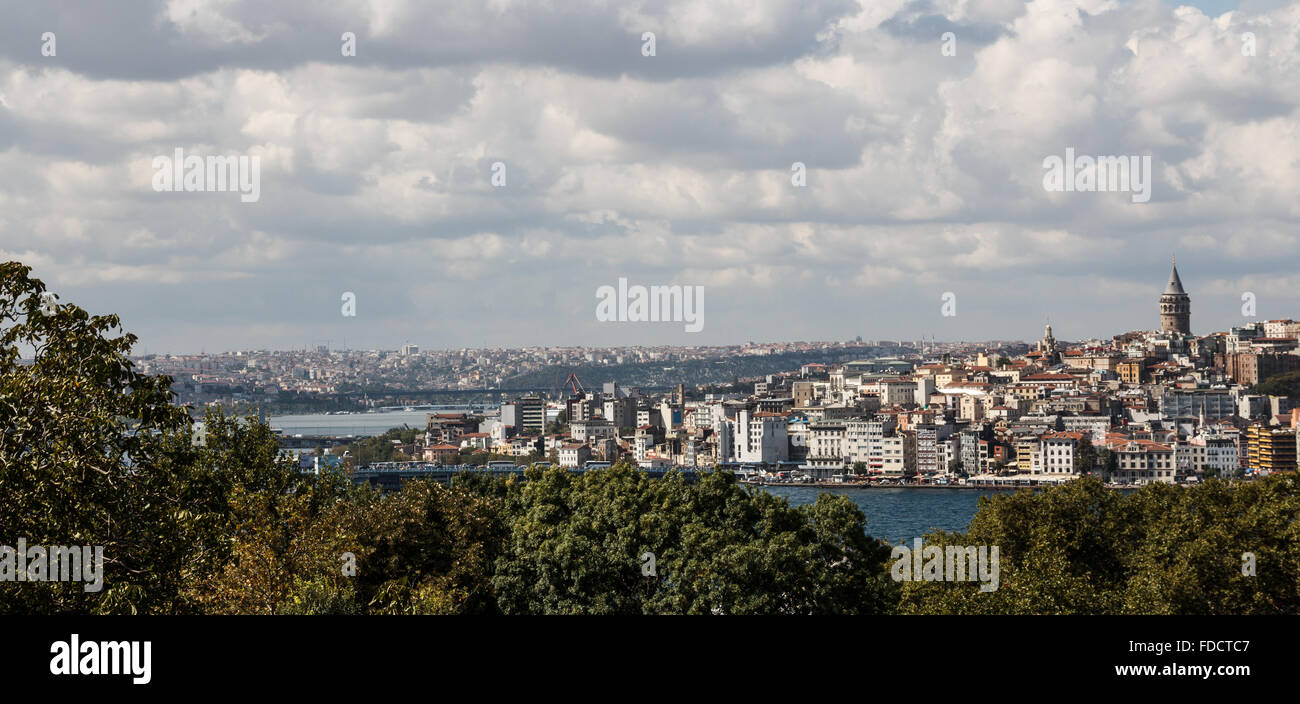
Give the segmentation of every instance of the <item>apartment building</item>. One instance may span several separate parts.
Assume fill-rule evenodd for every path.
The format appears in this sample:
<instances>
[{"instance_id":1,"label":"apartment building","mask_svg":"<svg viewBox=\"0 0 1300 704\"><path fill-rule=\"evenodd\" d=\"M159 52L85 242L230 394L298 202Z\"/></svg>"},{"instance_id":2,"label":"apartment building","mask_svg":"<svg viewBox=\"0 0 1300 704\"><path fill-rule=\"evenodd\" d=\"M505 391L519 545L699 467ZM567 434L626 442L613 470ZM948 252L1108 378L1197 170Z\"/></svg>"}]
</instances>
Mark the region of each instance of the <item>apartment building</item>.
<instances>
[{"instance_id":1,"label":"apartment building","mask_svg":"<svg viewBox=\"0 0 1300 704\"><path fill-rule=\"evenodd\" d=\"M1283 471L1294 471L1297 467L1297 452L1296 431L1292 428L1272 428L1258 424L1247 426L1245 433L1247 470L1268 473Z\"/></svg>"},{"instance_id":2,"label":"apartment building","mask_svg":"<svg viewBox=\"0 0 1300 704\"><path fill-rule=\"evenodd\" d=\"M1106 435L1111 427L1111 417L1102 415L1061 415L1060 420L1063 431L1079 433L1089 437L1092 444L1097 447L1104 446Z\"/></svg>"},{"instance_id":3,"label":"apartment building","mask_svg":"<svg viewBox=\"0 0 1300 704\"><path fill-rule=\"evenodd\" d=\"M893 435L897 427L897 418L891 415L883 415L867 420L853 420L845 422L845 451L849 464L860 462L866 463L868 472L880 472L884 470L884 441L886 437Z\"/></svg>"},{"instance_id":4,"label":"apartment building","mask_svg":"<svg viewBox=\"0 0 1300 704\"><path fill-rule=\"evenodd\" d=\"M598 440L616 437L618 428L613 422L600 418L569 423L570 437L578 443L593 443Z\"/></svg>"},{"instance_id":5,"label":"apartment building","mask_svg":"<svg viewBox=\"0 0 1300 704\"><path fill-rule=\"evenodd\" d=\"M785 416L774 413L755 412L747 409L738 412L734 424L734 459L739 462L772 464L788 460L788 430Z\"/></svg>"},{"instance_id":6,"label":"apartment building","mask_svg":"<svg viewBox=\"0 0 1300 704\"><path fill-rule=\"evenodd\" d=\"M1167 445L1147 440L1132 440L1114 449L1117 456L1117 469L1114 479L1121 483L1141 485L1155 482L1174 483L1176 478L1176 467L1173 448Z\"/></svg>"},{"instance_id":7,"label":"apartment building","mask_svg":"<svg viewBox=\"0 0 1300 704\"><path fill-rule=\"evenodd\" d=\"M1084 433L1063 431L1044 434L1041 439L1040 454L1040 465L1041 473L1050 474L1068 474L1072 475L1078 473L1075 466L1079 448L1085 437Z\"/></svg>"},{"instance_id":8,"label":"apartment building","mask_svg":"<svg viewBox=\"0 0 1300 704\"><path fill-rule=\"evenodd\" d=\"M842 471L846 462L845 441L846 437L846 423L842 422L825 421L808 425L808 451L804 467L812 471L815 477L823 477Z\"/></svg>"},{"instance_id":9,"label":"apartment building","mask_svg":"<svg viewBox=\"0 0 1300 704\"><path fill-rule=\"evenodd\" d=\"M1161 392L1159 403L1160 413L1168 418L1195 417L1203 414L1208 418L1221 418L1233 415L1237 408L1237 393L1228 389L1166 389Z\"/></svg>"},{"instance_id":10,"label":"apartment building","mask_svg":"<svg viewBox=\"0 0 1300 704\"><path fill-rule=\"evenodd\" d=\"M892 379L879 382L880 394L881 407L896 406L909 406L917 403L917 388L915 383L909 380Z\"/></svg>"},{"instance_id":11,"label":"apartment building","mask_svg":"<svg viewBox=\"0 0 1300 704\"><path fill-rule=\"evenodd\" d=\"M627 428L632 427L638 422L636 403L636 399L628 397L605 398L603 405L602 412L605 420L609 422L616 428Z\"/></svg>"},{"instance_id":12,"label":"apartment building","mask_svg":"<svg viewBox=\"0 0 1300 704\"><path fill-rule=\"evenodd\" d=\"M557 449L557 456L560 466L572 468L581 467L591 459L591 449L586 443L567 443Z\"/></svg>"},{"instance_id":13,"label":"apartment building","mask_svg":"<svg viewBox=\"0 0 1300 704\"><path fill-rule=\"evenodd\" d=\"M1205 471L1211 474L1223 477L1232 476L1238 473L1240 459L1237 442L1232 438L1221 435L1198 435L1175 447L1176 465L1181 472L1190 472Z\"/></svg>"},{"instance_id":14,"label":"apartment building","mask_svg":"<svg viewBox=\"0 0 1300 704\"><path fill-rule=\"evenodd\" d=\"M1235 382L1244 385L1254 385L1271 377L1286 372L1300 370L1300 355L1280 353L1266 353L1241 352L1224 356L1225 371Z\"/></svg>"},{"instance_id":15,"label":"apartment building","mask_svg":"<svg viewBox=\"0 0 1300 704\"><path fill-rule=\"evenodd\" d=\"M880 470L869 470L870 473L893 478L900 478L904 476L911 476L915 474L915 440L913 434L904 432L882 438L880 442Z\"/></svg>"},{"instance_id":16,"label":"apartment building","mask_svg":"<svg viewBox=\"0 0 1300 704\"><path fill-rule=\"evenodd\" d=\"M926 475L946 474L948 469L947 465L941 463L939 444L947 439L953 434L955 427L951 424L942 424L926 423L915 426L915 456L916 470L919 474Z\"/></svg>"},{"instance_id":17,"label":"apartment building","mask_svg":"<svg viewBox=\"0 0 1300 704\"><path fill-rule=\"evenodd\" d=\"M520 423L521 432L528 432L543 433L545 428L546 412L545 403L540 395L527 395L519 398L515 403Z\"/></svg>"}]
</instances>

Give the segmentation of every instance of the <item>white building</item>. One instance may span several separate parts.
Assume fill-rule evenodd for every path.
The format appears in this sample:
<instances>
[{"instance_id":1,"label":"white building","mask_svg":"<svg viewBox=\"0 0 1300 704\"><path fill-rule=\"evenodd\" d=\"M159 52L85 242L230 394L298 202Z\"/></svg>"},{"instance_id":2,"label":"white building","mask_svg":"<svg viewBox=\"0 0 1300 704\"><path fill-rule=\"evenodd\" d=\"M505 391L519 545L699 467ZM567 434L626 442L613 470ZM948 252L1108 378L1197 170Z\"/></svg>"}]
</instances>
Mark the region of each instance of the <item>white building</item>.
<instances>
[{"instance_id":1,"label":"white building","mask_svg":"<svg viewBox=\"0 0 1300 704\"><path fill-rule=\"evenodd\" d=\"M909 380L890 379L880 381L880 397L882 407L911 405L917 403L916 384Z\"/></svg>"},{"instance_id":2,"label":"white building","mask_svg":"<svg viewBox=\"0 0 1300 704\"><path fill-rule=\"evenodd\" d=\"M568 443L558 448L557 453L560 466L565 467L582 467L591 457L591 451L589 446L583 443Z\"/></svg>"},{"instance_id":3,"label":"white building","mask_svg":"<svg viewBox=\"0 0 1300 704\"><path fill-rule=\"evenodd\" d=\"M846 458L845 447L846 424L842 422L821 422L809 426L808 447L808 455L804 467L813 471L814 476L826 476L841 471L844 467Z\"/></svg>"},{"instance_id":4,"label":"white building","mask_svg":"<svg viewBox=\"0 0 1300 704\"><path fill-rule=\"evenodd\" d=\"M746 409L738 412L735 419L734 446L733 458L739 462L772 464L782 461L787 461L789 457L787 421L782 414L763 412L754 412Z\"/></svg>"},{"instance_id":5,"label":"white building","mask_svg":"<svg viewBox=\"0 0 1300 704\"><path fill-rule=\"evenodd\" d=\"M1212 474L1219 476L1233 476L1239 471L1239 450L1237 442L1233 439L1222 435L1197 435L1184 444L1177 445L1175 449L1176 465L1180 471L1193 472L1200 470L1207 470Z\"/></svg>"},{"instance_id":6,"label":"white building","mask_svg":"<svg viewBox=\"0 0 1300 704\"><path fill-rule=\"evenodd\" d=\"M882 438L880 442L880 470L870 469L870 473L894 477L914 474L914 463L915 443L913 437L909 434L902 433Z\"/></svg>"},{"instance_id":7,"label":"white building","mask_svg":"<svg viewBox=\"0 0 1300 704\"><path fill-rule=\"evenodd\" d=\"M1068 432L1045 433L1040 440L1040 454L1041 458L1038 469L1034 473L1057 474L1075 474L1075 460L1079 445L1085 436L1080 432Z\"/></svg>"},{"instance_id":8,"label":"white building","mask_svg":"<svg viewBox=\"0 0 1300 704\"><path fill-rule=\"evenodd\" d=\"M1176 469L1173 450L1170 446L1150 441L1131 441L1117 449L1118 467L1115 478L1118 482L1141 485L1155 482L1174 483L1176 478Z\"/></svg>"},{"instance_id":9,"label":"white building","mask_svg":"<svg viewBox=\"0 0 1300 704\"><path fill-rule=\"evenodd\" d=\"M603 419L593 419L584 421L577 421L569 424L570 436L576 441L580 443L611 438L617 436L617 427L612 423Z\"/></svg>"}]
</instances>

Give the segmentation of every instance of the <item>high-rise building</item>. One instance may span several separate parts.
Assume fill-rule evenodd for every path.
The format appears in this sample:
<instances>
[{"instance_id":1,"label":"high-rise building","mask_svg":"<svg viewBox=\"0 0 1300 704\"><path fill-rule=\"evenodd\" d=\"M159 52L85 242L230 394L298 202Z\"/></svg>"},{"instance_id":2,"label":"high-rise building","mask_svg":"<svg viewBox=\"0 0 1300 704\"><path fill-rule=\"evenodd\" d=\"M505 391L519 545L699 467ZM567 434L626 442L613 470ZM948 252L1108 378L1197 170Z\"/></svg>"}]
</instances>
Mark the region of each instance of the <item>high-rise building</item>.
<instances>
[{"instance_id":1,"label":"high-rise building","mask_svg":"<svg viewBox=\"0 0 1300 704\"><path fill-rule=\"evenodd\" d=\"M516 400L516 406L521 429L524 432L531 432L542 433L545 427L546 413L545 401L538 395L525 395Z\"/></svg>"},{"instance_id":2,"label":"high-rise building","mask_svg":"<svg viewBox=\"0 0 1300 704\"><path fill-rule=\"evenodd\" d=\"M1270 428L1257 424L1246 427L1246 444L1247 468L1271 472L1282 471L1295 471L1297 464L1297 452L1296 433L1291 428Z\"/></svg>"},{"instance_id":3,"label":"high-rise building","mask_svg":"<svg viewBox=\"0 0 1300 704\"><path fill-rule=\"evenodd\" d=\"M1170 277L1165 289L1160 298L1160 310L1161 332L1166 333L1179 333L1190 336L1190 298L1183 288L1176 266L1176 261L1171 267Z\"/></svg>"}]
</instances>

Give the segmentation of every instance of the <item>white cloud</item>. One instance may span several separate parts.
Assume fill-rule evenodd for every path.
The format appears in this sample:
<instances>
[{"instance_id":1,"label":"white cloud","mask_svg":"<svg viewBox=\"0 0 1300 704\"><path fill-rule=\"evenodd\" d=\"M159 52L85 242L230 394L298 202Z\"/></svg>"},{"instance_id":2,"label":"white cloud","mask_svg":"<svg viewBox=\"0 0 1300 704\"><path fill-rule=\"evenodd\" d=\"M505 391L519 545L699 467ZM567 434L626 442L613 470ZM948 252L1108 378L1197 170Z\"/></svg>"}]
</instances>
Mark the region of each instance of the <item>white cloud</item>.
<instances>
[{"instance_id":1,"label":"white cloud","mask_svg":"<svg viewBox=\"0 0 1300 704\"><path fill-rule=\"evenodd\" d=\"M82 38L75 23L60 35L60 61L0 51L0 249L32 265L66 298L121 312L157 348L269 346L299 343L302 329L340 324L302 311L331 311L339 290L365 289L369 304L350 334L390 345L427 325L440 345L593 342L598 335L572 321L572 310L586 310L592 281L629 278L709 286L709 342L836 334L847 326L867 337L911 337L936 331L936 290L962 289L963 313L942 329L967 338L1033 336L1046 314L1093 335L1151 325L1169 254L1176 250L1197 304L1247 281L1300 315L1300 291L1294 285L1300 188L1300 3L1210 17L1155 1L1049 0L614 4L359 2L286 12L260 3L176 0L103 40ZM1044 193L1042 159L1071 147L1083 154L1152 154L1156 175L1151 203L1134 204L1122 193ZM253 205L225 194L153 193L150 159L179 147L188 152L261 156L262 199ZM198 301L238 290L241 303L217 312L209 329L190 327ZM356 60L338 56L339 32L359 33ZM657 57L640 56L640 31L658 33ZM958 56L941 56L938 32L956 33ZM1241 56L1243 31L1257 33L1258 55ZM793 161L807 164L807 187L790 184ZM489 182L496 160L508 167L505 189ZM77 40L97 61L75 59ZM249 316L242 327L219 316Z\"/></svg>"}]
</instances>

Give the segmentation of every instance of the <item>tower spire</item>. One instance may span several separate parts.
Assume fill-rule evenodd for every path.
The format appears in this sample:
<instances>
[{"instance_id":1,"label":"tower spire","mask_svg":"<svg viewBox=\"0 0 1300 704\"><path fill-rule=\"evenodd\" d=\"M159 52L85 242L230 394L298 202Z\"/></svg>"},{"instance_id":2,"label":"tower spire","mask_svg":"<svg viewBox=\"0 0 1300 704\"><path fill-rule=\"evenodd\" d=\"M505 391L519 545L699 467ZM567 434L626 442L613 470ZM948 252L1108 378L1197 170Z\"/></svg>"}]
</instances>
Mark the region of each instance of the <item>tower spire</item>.
<instances>
[{"instance_id":1,"label":"tower spire","mask_svg":"<svg viewBox=\"0 0 1300 704\"><path fill-rule=\"evenodd\" d=\"M1171 270L1166 288L1160 298L1161 331L1166 333L1175 332L1186 335L1190 334L1190 300L1183 286L1176 267L1176 260L1175 255L1171 255Z\"/></svg>"}]
</instances>

